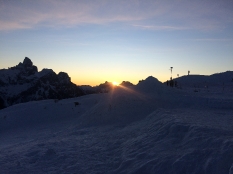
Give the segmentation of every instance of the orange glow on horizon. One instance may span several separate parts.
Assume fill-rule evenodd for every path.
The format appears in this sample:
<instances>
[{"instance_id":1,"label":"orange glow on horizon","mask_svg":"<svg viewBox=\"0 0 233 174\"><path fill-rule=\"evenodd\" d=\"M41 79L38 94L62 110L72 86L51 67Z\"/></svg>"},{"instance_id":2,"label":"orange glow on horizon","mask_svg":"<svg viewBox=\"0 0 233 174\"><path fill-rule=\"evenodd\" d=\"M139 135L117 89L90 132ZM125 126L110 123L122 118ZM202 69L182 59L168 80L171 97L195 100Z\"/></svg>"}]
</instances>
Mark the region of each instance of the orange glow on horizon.
<instances>
[{"instance_id":1,"label":"orange glow on horizon","mask_svg":"<svg viewBox=\"0 0 233 174\"><path fill-rule=\"evenodd\" d=\"M114 81L112 83L114 86L118 86L120 84L118 82Z\"/></svg>"},{"instance_id":2,"label":"orange glow on horizon","mask_svg":"<svg viewBox=\"0 0 233 174\"><path fill-rule=\"evenodd\" d=\"M94 77L90 76L78 76L75 74L70 73L69 75L71 78L71 82L79 86L84 85L88 85L94 87L106 82L106 81L110 82L115 86L119 86L121 82L126 81L130 81L128 82L135 84L133 85L137 85L140 80L144 80L145 79L150 75L146 76L148 75L136 76L138 77L132 76L134 77L124 79L124 78L114 78L102 76L98 76ZM159 79L156 75L152 75L153 77L158 78L158 80L162 82L166 82L166 80L168 80L170 76L168 74L168 77L160 76L160 78ZM114 80L108 80L110 79L116 79Z\"/></svg>"}]
</instances>

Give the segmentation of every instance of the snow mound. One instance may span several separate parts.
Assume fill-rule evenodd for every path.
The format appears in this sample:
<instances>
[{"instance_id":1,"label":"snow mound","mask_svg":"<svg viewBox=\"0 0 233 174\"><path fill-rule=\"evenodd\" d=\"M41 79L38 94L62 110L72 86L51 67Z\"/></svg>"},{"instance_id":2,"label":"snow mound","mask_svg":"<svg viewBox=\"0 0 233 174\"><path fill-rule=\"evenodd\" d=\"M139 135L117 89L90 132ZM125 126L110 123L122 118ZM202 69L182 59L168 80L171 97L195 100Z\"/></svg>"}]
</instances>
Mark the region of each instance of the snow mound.
<instances>
[{"instance_id":1,"label":"snow mound","mask_svg":"<svg viewBox=\"0 0 233 174\"><path fill-rule=\"evenodd\" d=\"M233 91L233 71L228 71L221 73L217 73L209 76L201 75L189 75L180 77L175 79L178 83L178 85L182 87L183 88L191 87L196 88L205 88L209 90L215 90L215 91L224 89L226 91Z\"/></svg>"},{"instance_id":2,"label":"snow mound","mask_svg":"<svg viewBox=\"0 0 233 174\"><path fill-rule=\"evenodd\" d=\"M150 76L144 80L140 81L136 86L136 89L141 91L148 92L153 92L161 88L163 87L161 86L165 86L159 81L158 80L158 79L152 76Z\"/></svg>"},{"instance_id":3,"label":"snow mound","mask_svg":"<svg viewBox=\"0 0 233 174\"><path fill-rule=\"evenodd\" d=\"M70 99L37 101L19 104L0 110L0 173L100 173L174 173L211 173L215 174L224 173L233 174L233 140L232 136L233 128L233 111L231 94L214 95L210 93L192 93L172 88L162 84L154 78L150 77L136 86L120 86L107 93L89 95Z\"/></svg>"}]
</instances>

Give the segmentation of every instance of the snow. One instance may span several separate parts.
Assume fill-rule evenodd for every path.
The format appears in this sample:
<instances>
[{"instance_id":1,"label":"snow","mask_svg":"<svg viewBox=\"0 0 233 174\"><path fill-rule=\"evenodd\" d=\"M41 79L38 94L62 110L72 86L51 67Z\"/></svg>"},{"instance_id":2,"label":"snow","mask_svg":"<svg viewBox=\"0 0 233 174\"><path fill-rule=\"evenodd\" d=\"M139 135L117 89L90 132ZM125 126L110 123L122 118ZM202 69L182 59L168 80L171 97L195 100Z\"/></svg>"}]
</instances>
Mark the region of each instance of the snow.
<instances>
[{"instance_id":1,"label":"snow","mask_svg":"<svg viewBox=\"0 0 233 174\"><path fill-rule=\"evenodd\" d=\"M17 74L21 71L17 69L1 69L0 71L0 75L1 79L0 80L5 83L9 83L10 79L12 81L15 81L16 83L17 79Z\"/></svg>"},{"instance_id":2,"label":"snow","mask_svg":"<svg viewBox=\"0 0 233 174\"><path fill-rule=\"evenodd\" d=\"M65 100L47 100L22 103L0 110L0 173L118 173L217 173L233 173L233 92L218 90L214 90L195 92L191 89L179 89L168 87L153 77L149 77L134 87L116 87L109 93L94 94ZM74 102L81 103L75 107Z\"/></svg>"},{"instance_id":3,"label":"snow","mask_svg":"<svg viewBox=\"0 0 233 174\"><path fill-rule=\"evenodd\" d=\"M209 76L199 75L192 75L184 76L174 79L178 82L178 86L182 87L184 89L188 87L189 90L191 86L193 88L194 88L197 90L203 90L207 91L209 90L217 92L222 91L224 91L233 92L233 71L228 71L221 73L217 73Z\"/></svg>"}]
</instances>

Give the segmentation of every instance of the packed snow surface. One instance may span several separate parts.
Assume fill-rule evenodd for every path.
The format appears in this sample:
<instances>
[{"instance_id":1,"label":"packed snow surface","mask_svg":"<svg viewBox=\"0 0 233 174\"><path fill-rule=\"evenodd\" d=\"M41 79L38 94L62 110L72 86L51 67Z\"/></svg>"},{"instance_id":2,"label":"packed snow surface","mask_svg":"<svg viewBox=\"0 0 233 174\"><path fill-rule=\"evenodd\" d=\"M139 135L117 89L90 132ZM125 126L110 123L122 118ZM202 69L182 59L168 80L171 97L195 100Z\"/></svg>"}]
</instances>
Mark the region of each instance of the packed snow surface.
<instances>
[{"instance_id":1,"label":"packed snow surface","mask_svg":"<svg viewBox=\"0 0 233 174\"><path fill-rule=\"evenodd\" d=\"M194 92L190 90L172 88L162 84L152 77L141 82L135 87L117 87L108 93L90 95L64 100L51 100L37 101L19 104L0 110L0 173L89 173L93 174L100 173L170 173L174 174L189 173L233 174L233 92L219 90L219 92L205 91Z\"/></svg>"}]
</instances>

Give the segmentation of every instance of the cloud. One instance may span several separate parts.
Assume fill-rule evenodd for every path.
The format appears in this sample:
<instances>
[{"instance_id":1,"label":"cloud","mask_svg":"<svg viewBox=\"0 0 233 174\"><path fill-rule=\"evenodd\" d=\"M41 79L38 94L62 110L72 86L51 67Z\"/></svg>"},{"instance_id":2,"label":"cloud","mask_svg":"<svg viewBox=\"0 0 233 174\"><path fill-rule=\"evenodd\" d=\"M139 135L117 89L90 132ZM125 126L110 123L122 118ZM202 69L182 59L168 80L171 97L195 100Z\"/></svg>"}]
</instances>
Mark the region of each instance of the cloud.
<instances>
[{"instance_id":1,"label":"cloud","mask_svg":"<svg viewBox=\"0 0 233 174\"><path fill-rule=\"evenodd\" d=\"M155 26L141 25L133 25L131 26L137 27L142 29L155 30L186 30L190 28L185 27L171 26L161 26L157 25L159 26Z\"/></svg>"},{"instance_id":2,"label":"cloud","mask_svg":"<svg viewBox=\"0 0 233 174\"><path fill-rule=\"evenodd\" d=\"M128 23L132 26L144 29L161 30L173 30L196 29L208 30L211 29L222 28L226 25L233 22L233 11L230 6L230 0L220 1L190 1L180 0L176 1L148 0L147 1L141 0L117 0L119 1L111 0L98 0L94 1L90 0L68 0L64 1L60 0L42 0L38 1L22 0L16 1L0 1L0 30L5 30L5 31L21 29L27 29L39 27L72 27L87 24L96 24L101 25L116 22Z\"/></svg>"},{"instance_id":3,"label":"cloud","mask_svg":"<svg viewBox=\"0 0 233 174\"><path fill-rule=\"evenodd\" d=\"M24 29L32 28L40 26L54 27L61 26L71 27L76 25L91 24L105 24L111 22L124 22L129 21L142 20L150 15L150 13L145 13L140 7L141 3L134 3L137 1L108 1L104 0L96 1L75 1L69 0L65 1L55 0L26 1L20 0L15 2L13 1L2 1L0 9L0 30L5 30Z\"/></svg>"},{"instance_id":4,"label":"cloud","mask_svg":"<svg viewBox=\"0 0 233 174\"><path fill-rule=\"evenodd\" d=\"M229 42L233 41L233 39L221 38L199 38L197 39L193 39L193 41L201 41L214 42L226 42L231 41Z\"/></svg>"}]
</instances>

